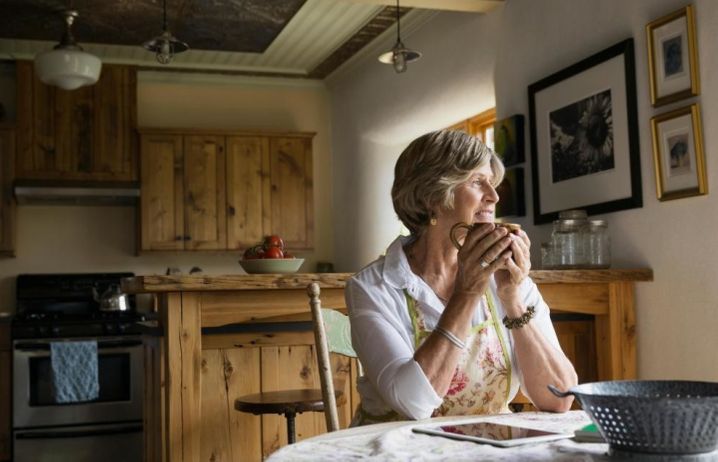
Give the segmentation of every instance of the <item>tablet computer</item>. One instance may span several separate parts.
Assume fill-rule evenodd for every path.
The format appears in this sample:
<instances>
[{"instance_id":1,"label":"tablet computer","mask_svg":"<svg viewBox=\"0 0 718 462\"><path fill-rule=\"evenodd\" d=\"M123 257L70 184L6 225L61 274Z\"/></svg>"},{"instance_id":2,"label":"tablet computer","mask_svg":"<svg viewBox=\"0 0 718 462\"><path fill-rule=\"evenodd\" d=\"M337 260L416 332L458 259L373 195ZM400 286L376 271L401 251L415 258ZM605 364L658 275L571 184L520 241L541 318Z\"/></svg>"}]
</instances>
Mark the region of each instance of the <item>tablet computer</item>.
<instances>
[{"instance_id":1,"label":"tablet computer","mask_svg":"<svg viewBox=\"0 0 718 462\"><path fill-rule=\"evenodd\" d=\"M488 444L503 447L511 447L526 444L545 442L573 437L573 433L561 433L544 431L509 425L485 422L474 422L461 424L423 426L413 427L414 432Z\"/></svg>"}]
</instances>

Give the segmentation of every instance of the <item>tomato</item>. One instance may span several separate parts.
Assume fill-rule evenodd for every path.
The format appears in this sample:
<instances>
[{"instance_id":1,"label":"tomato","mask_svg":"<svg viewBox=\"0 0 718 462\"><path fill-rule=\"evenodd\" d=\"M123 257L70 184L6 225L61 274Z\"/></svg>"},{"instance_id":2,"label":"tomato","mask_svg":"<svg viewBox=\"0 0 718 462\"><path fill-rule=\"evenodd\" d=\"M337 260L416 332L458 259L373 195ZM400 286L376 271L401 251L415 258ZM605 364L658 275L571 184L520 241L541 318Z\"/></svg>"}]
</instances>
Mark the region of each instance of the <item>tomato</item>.
<instances>
[{"instance_id":1,"label":"tomato","mask_svg":"<svg viewBox=\"0 0 718 462\"><path fill-rule=\"evenodd\" d=\"M276 235L269 235L264 238L263 245L265 250L274 247L278 247L279 249L284 250L284 243L280 236Z\"/></svg>"},{"instance_id":2,"label":"tomato","mask_svg":"<svg viewBox=\"0 0 718 462\"><path fill-rule=\"evenodd\" d=\"M264 248L260 245L256 245L246 249L242 257L246 260L263 258L265 252Z\"/></svg>"},{"instance_id":3,"label":"tomato","mask_svg":"<svg viewBox=\"0 0 718 462\"><path fill-rule=\"evenodd\" d=\"M262 258L280 259L284 257L282 250L278 247L274 246L266 249Z\"/></svg>"}]
</instances>

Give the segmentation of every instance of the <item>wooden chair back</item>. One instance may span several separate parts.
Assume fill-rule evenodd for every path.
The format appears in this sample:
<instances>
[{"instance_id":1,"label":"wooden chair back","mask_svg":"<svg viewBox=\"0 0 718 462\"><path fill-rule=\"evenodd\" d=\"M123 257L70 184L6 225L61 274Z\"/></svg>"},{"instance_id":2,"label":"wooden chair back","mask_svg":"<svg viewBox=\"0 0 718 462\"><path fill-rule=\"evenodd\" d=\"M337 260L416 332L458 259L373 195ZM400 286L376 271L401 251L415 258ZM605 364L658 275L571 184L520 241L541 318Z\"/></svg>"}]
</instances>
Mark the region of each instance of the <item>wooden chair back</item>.
<instances>
[{"instance_id":1,"label":"wooden chair back","mask_svg":"<svg viewBox=\"0 0 718 462\"><path fill-rule=\"evenodd\" d=\"M311 283L307 289L312 316L318 365L327 430L331 432L339 429L337 406L331 364L329 356L330 352L339 354L356 359L357 355L352 346L349 318L345 315L333 309L325 309L321 308L320 289L318 283Z\"/></svg>"}]
</instances>

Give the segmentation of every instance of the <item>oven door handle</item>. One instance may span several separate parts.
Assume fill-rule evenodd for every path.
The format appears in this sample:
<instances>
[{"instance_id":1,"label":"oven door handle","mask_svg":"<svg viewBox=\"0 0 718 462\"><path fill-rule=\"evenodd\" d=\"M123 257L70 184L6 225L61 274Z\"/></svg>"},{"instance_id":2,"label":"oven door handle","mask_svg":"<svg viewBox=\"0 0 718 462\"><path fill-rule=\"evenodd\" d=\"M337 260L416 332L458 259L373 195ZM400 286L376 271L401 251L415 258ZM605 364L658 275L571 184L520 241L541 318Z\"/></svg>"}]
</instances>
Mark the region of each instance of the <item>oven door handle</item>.
<instances>
[{"instance_id":1,"label":"oven door handle","mask_svg":"<svg viewBox=\"0 0 718 462\"><path fill-rule=\"evenodd\" d=\"M137 433L143 431L143 427L140 423L127 426L115 426L111 428L92 430L66 430L44 431L37 431L15 432L15 438L28 440L35 439L49 439L72 438L82 438L98 436L103 436L121 434Z\"/></svg>"},{"instance_id":2,"label":"oven door handle","mask_svg":"<svg viewBox=\"0 0 718 462\"><path fill-rule=\"evenodd\" d=\"M107 349L126 348L139 346L143 345L141 340L109 340L107 341L98 341L98 350L103 349L103 350ZM15 350L22 351L50 351L50 342L19 342L14 345Z\"/></svg>"}]
</instances>

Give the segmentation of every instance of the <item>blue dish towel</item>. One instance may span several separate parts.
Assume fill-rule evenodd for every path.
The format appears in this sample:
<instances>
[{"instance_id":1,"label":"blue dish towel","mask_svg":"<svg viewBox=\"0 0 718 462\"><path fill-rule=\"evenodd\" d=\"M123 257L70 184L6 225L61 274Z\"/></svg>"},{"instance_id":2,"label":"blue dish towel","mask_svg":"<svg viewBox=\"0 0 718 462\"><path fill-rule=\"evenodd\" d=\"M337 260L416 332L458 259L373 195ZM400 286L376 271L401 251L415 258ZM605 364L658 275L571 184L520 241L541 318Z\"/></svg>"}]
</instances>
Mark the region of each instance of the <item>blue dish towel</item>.
<instances>
[{"instance_id":1,"label":"blue dish towel","mask_svg":"<svg viewBox=\"0 0 718 462\"><path fill-rule=\"evenodd\" d=\"M96 400L99 395L98 366L97 341L66 341L64 342L51 342L51 357L52 381L56 403L70 403Z\"/></svg>"}]
</instances>

